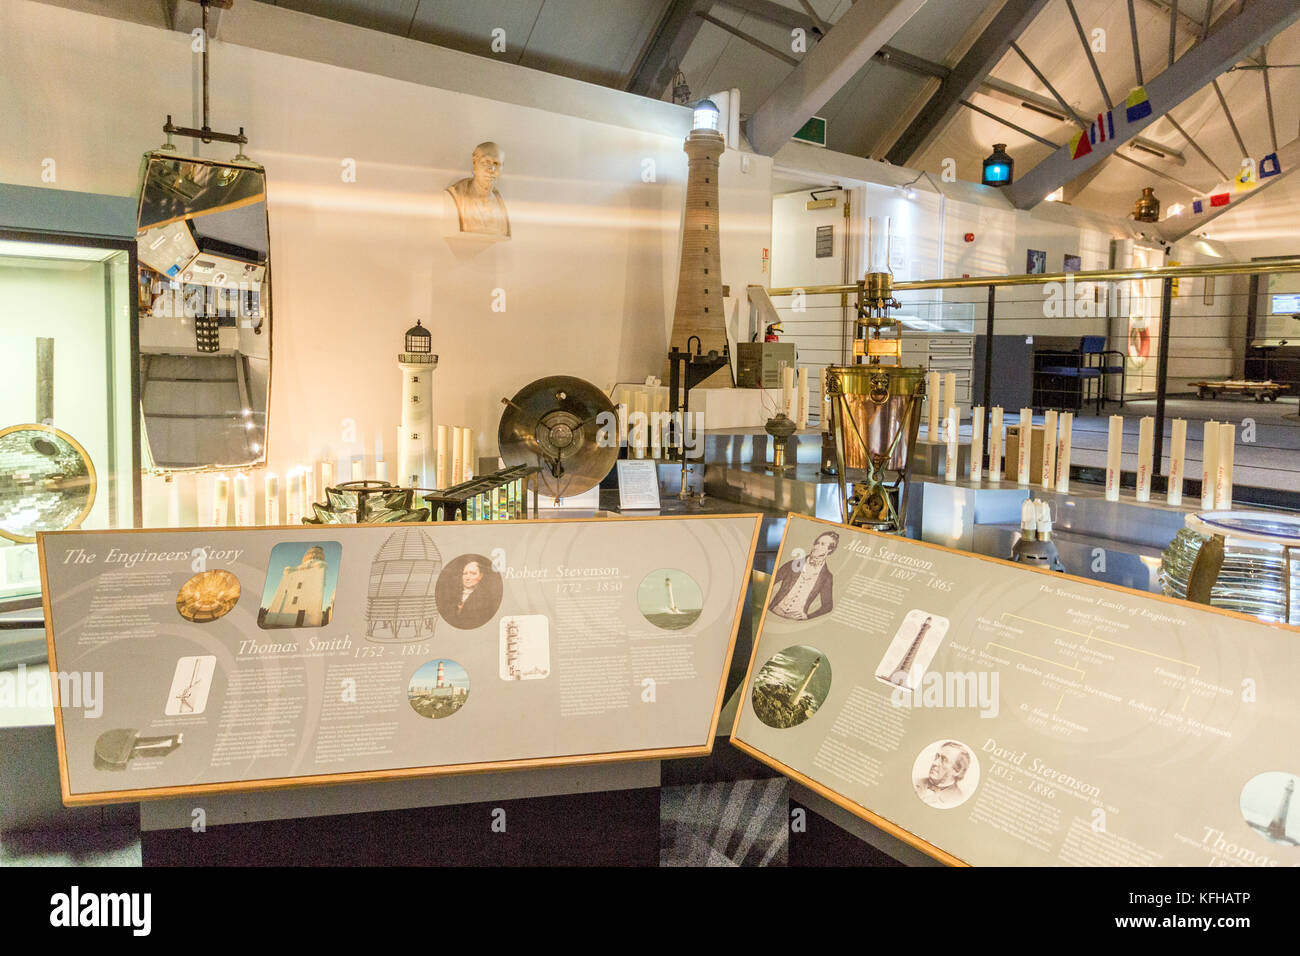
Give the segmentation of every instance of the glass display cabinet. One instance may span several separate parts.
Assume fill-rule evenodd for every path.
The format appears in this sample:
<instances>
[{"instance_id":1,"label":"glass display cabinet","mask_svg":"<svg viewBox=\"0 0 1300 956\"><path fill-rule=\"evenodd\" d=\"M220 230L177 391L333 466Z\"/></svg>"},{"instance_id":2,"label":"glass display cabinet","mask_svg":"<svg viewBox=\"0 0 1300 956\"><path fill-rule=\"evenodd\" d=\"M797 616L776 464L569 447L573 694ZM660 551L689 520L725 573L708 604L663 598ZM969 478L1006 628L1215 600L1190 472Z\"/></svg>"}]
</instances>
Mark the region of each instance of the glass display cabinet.
<instances>
[{"instance_id":1,"label":"glass display cabinet","mask_svg":"<svg viewBox=\"0 0 1300 956\"><path fill-rule=\"evenodd\" d=\"M138 381L133 356L136 348L135 243L129 240L0 230L0 352L6 357L6 374L0 378L0 613L40 605L40 578L35 542L38 531L135 527L140 513L140 455L138 439Z\"/></svg>"}]
</instances>

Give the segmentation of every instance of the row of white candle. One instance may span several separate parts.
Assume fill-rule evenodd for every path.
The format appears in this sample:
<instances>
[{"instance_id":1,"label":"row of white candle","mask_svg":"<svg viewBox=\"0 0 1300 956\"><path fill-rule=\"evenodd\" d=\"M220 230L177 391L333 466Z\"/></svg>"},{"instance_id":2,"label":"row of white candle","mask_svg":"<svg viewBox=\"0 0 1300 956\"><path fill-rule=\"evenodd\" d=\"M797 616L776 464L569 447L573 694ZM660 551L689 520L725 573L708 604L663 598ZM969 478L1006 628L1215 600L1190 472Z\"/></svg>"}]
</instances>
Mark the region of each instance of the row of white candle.
<instances>
[{"instance_id":1,"label":"row of white candle","mask_svg":"<svg viewBox=\"0 0 1300 956\"><path fill-rule=\"evenodd\" d=\"M458 485L473 478L475 469L473 458L475 446L473 430L467 426L436 425L435 469L431 477L435 488L442 490ZM405 476L402 485L419 486L418 476Z\"/></svg>"},{"instance_id":2,"label":"row of white candle","mask_svg":"<svg viewBox=\"0 0 1300 956\"><path fill-rule=\"evenodd\" d=\"M1072 450L1073 413L1049 411L1045 414L1044 445L1038 481L1044 489L1068 492ZM1025 487L1032 483L1032 408L1021 408L1016 464L1017 483ZM989 444L989 481L996 484L1001 482L1003 450L1005 442L1004 409L998 405L991 409ZM975 405L972 410L972 434L970 480L977 483L983 481L984 429L985 407ZM948 409L946 436L945 478L953 483L957 480L959 413L956 407Z\"/></svg>"},{"instance_id":3,"label":"row of white candle","mask_svg":"<svg viewBox=\"0 0 1300 956\"><path fill-rule=\"evenodd\" d=\"M1235 443L1235 425L1210 421L1204 424L1203 438L1201 507L1206 510L1232 508ZM1073 413L1044 412L1044 444L1038 481L1043 489L1068 493L1072 448ZM1185 419L1172 420L1167 504L1181 506L1185 474L1187 423ZM1139 423L1136 481L1136 501L1151 501L1154 441L1154 417L1145 415ZM1118 502L1122 470L1123 416L1111 416L1108 423L1105 499ZM1031 485L1032 408L1021 409L1016 471L1018 485ZM1003 408L994 406L991 416L989 481L1000 482L1004 441ZM984 409L977 405L972 411L971 481L982 481ZM955 408L948 411L945 475L948 481L957 481L957 441L958 419Z\"/></svg>"}]
</instances>

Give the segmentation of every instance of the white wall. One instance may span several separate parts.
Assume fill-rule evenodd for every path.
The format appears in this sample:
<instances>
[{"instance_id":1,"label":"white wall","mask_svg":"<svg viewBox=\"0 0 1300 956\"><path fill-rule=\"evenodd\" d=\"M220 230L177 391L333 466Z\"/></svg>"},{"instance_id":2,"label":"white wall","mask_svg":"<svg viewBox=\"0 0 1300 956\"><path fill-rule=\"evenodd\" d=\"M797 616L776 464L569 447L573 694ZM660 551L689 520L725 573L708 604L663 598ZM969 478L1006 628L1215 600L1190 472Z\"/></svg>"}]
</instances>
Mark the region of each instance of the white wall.
<instances>
[{"instance_id":1,"label":"white wall","mask_svg":"<svg viewBox=\"0 0 1300 956\"><path fill-rule=\"evenodd\" d=\"M404 330L419 318L431 329L440 361L435 377L435 419L476 429L478 454L493 454L502 398L543 375L574 374L604 387L662 372L677 275L688 110L679 110L681 128L664 133L665 104L517 69L520 85L552 84L568 103L589 88L600 102L621 96L627 115L617 125L219 42L212 43L212 123L221 130L244 126L251 141L245 152L267 166L274 297L274 359L270 456L277 472L305 459L371 454L378 439L394 473L401 386L395 360ZM198 62L183 34L16 0L0 7L0 98L7 110L0 132L0 179L41 186L42 158L55 158L59 188L126 195L136 191L140 153L159 144L164 116L197 126L192 85ZM734 290L761 280L761 249L770 246L770 159L753 155L742 173L739 154L729 150L722 167L723 278ZM491 138L506 150L500 188L508 207L514 238L500 244L450 237L443 187L467 175L473 145ZM356 183L342 181L342 163L356 160ZM496 289L505 293L506 312L492 311ZM213 144L203 154L227 157L231 148ZM648 133L637 128L636 111L645 111Z\"/></svg>"}]
</instances>

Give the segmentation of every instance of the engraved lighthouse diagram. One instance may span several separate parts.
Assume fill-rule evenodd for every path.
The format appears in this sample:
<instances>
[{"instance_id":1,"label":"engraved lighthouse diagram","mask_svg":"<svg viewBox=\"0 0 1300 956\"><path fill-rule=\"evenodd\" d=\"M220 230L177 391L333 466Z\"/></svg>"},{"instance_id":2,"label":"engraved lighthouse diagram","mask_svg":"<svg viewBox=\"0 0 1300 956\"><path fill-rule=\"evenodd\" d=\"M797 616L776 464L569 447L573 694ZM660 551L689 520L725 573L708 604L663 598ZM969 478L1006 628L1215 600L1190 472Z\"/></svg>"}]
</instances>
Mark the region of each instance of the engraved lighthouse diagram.
<instances>
[{"instance_id":1,"label":"engraved lighthouse diagram","mask_svg":"<svg viewBox=\"0 0 1300 956\"><path fill-rule=\"evenodd\" d=\"M398 357L398 364L403 376L403 401L398 440L399 471L398 484L411 487L431 487L430 478L433 455L433 374L439 357L432 353L431 335L417 319L417 324L405 333L404 350Z\"/></svg>"},{"instance_id":2,"label":"engraved lighthouse diagram","mask_svg":"<svg viewBox=\"0 0 1300 956\"><path fill-rule=\"evenodd\" d=\"M688 169L681 260L670 348L687 351L693 335L698 336L700 349L705 353L712 351L722 354L727 345L722 283L720 271L718 184L719 160L725 149L725 141L718 129L719 109L707 98L696 105L692 130L683 145L688 157Z\"/></svg>"}]
</instances>

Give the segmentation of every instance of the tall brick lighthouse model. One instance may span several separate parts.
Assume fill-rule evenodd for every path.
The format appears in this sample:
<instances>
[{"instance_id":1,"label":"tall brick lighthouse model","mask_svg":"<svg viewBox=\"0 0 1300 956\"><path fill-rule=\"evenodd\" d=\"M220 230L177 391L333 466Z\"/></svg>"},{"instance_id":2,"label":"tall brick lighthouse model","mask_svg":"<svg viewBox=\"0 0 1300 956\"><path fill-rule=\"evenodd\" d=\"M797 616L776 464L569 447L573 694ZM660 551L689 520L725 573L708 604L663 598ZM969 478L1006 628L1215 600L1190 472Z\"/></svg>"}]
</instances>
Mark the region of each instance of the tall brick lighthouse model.
<instances>
[{"instance_id":1,"label":"tall brick lighthouse model","mask_svg":"<svg viewBox=\"0 0 1300 956\"><path fill-rule=\"evenodd\" d=\"M719 160L725 148L725 141L718 129L719 111L712 101L705 99L696 104L692 130L683 145L689 158L681 262L670 348L685 351L695 351L724 353L727 343L720 264L718 186ZM729 369L721 369L722 381L715 374L707 384L731 385Z\"/></svg>"}]
</instances>

